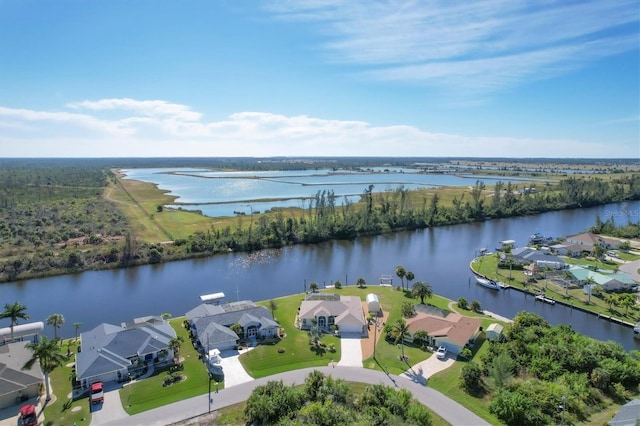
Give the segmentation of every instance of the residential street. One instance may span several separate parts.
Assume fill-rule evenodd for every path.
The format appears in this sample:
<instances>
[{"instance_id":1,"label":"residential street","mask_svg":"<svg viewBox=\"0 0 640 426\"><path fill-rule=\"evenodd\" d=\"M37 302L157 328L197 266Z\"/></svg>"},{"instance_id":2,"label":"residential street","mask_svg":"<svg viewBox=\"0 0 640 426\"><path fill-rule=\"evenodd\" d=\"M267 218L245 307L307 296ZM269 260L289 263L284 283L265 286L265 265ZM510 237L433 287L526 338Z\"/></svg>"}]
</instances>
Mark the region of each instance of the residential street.
<instances>
[{"instance_id":1,"label":"residential street","mask_svg":"<svg viewBox=\"0 0 640 426\"><path fill-rule=\"evenodd\" d=\"M211 410L215 410L244 401L255 387L266 384L269 380L282 380L286 385L302 384L305 378L311 371L316 370L343 380L373 384L384 384L406 389L412 392L415 398L453 425L490 425L488 423L464 407L441 393L410 380L393 375L387 375L383 372L355 367L347 367L338 366L334 368L330 367L310 368L287 372L265 378L259 379L221 390L217 393L212 392ZM106 425L119 426L125 425L132 426L165 425L207 413L209 409L208 395L202 395L135 415L128 418L102 424Z\"/></svg>"}]
</instances>

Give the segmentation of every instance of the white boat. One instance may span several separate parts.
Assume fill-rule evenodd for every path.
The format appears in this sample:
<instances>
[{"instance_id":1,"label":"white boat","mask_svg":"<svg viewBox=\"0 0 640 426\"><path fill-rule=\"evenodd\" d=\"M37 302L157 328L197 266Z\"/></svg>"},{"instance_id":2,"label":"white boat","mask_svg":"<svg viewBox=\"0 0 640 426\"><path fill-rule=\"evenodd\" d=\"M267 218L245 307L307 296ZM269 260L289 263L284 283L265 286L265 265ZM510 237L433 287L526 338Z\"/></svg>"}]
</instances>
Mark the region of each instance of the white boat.
<instances>
[{"instance_id":1,"label":"white boat","mask_svg":"<svg viewBox=\"0 0 640 426\"><path fill-rule=\"evenodd\" d=\"M490 289L496 290L500 290L500 288L499 283L493 280L482 277L475 275L476 282L480 285Z\"/></svg>"},{"instance_id":2,"label":"white boat","mask_svg":"<svg viewBox=\"0 0 640 426\"><path fill-rule=\"evenodd\" d=\"M633 330L635 335L640 338L640 322L638 322L634 325Z\"/></svg>"}]
</instances>

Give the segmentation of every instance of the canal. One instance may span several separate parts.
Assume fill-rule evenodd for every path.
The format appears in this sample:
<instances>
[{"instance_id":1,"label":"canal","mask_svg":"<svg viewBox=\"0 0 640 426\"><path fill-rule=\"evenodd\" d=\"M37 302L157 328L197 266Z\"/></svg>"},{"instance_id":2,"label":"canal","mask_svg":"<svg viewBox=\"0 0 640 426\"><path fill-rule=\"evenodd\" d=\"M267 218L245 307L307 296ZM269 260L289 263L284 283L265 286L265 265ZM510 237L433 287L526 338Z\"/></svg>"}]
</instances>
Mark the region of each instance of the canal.
<instances>
[{"instance_id":1,"label":"canal","mask_svg":"<svg viewBox=\"0 0 640 426\"><path fill-rule=\"evenodd\" d=\"M497 292L475 285L467 264L481 247L493 250L499 240L514 239L519 246L526 244L530 234L537 232L554 237L582 232L594 224L597 214L604 220L611 216L619 223L638 220L640 202L633 202L488 221L484 222L389 234L249 253L232 253L205 258L105 271L90 271L76 274L0 284L0 304L19 301L28 307L28 313L33 321L44 321L51 313L63 314L66 322L59 333L66 338L74 335L73 322L83 323L79 331L86 331L103 322L118 324L134 317L167 313L179 317L199 303L199 295L224 291L228 301L240 299L264 300L304 291L313 280L321 287L338 279L352 286L360 276L370 284L377 284L381 275L394 275L396 266L401 265L415 273L415 281L423 280L430 283L435 293L454 300L463 297L469 301L478 300L483 308L511 318L522 310L540 314L553 324L570 324L575 330L601 340L611 339L621 343L627 350L640 349L640 341L632 338L632 330L558 304L552 306L534 302L533 298L515 290ZM45 326L46 334L52 334L51 326ZM400 285L397 276L393 283Z\"/></svg>"}]
</instances>

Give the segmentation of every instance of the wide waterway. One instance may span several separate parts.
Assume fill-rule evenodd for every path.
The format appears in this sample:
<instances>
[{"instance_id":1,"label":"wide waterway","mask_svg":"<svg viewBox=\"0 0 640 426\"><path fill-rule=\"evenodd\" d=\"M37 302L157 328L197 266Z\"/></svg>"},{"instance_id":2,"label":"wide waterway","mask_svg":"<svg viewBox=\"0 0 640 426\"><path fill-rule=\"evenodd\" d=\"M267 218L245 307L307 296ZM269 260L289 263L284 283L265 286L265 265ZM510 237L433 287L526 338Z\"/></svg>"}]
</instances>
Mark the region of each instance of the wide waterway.
<instances>
[{"instance_id":1,"label":"wide waterway","mask_svg":"<svg viewBox=\"0 0 640 426\"><path fill-rule=\"evenodd\" d=\"M633 338L631 329L564 306L542 304L515 290L495 292L473 283L468 266L478 249L485 247L493 249L499 240L514 239L520 245L526 244L530 234L540 232L548 236L559 236L582 232L594 224L597 214L604 220L611 216L619 223L625 223L629 218L636 222L640 213L640 201L590 208L569 210L483 222L329 242L313 245L302 245L252 253L232 253L199 259L113 270L84 272L77 274L0 284L0 304L19 301L27 306L32 321L44 321L52 313L62 313L66 321L59 334L70 338L74 333L73 323L82 322L81 331L87 331L102 322L118 324L134 317L167 313L179 317L199 303L199 295L224 291L228 301L240 299L265 300L304 291L313 280L322 286L336 280L353 285L360 276L370 284L368 291L374 292L381 275L394 275L394 284L400 285L394 274L397 264L415 273L415 281L426 280L431 284L435 293L456 300L463 296L469 301L478 300L483 308L510 318L522 310L538 313L554 324L565 323L580 332L601 340L615 340L628 349L640 349L640 341ZM46 326L46 334L52 334L51 326Z\"/></svg>"}]
</instances>

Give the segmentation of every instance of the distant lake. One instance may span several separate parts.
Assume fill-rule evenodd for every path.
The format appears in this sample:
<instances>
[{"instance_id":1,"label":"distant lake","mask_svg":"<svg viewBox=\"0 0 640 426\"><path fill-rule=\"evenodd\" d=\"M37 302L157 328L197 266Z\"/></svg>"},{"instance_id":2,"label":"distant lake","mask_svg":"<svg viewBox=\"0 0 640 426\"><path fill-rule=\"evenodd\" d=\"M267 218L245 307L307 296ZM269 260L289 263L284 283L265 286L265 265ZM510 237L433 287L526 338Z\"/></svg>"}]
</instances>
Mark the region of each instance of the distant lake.
<instances>
[{"instance_id":1,"label":"distant lake","mask_svg":"<svg viewBox=\"0 0 640 426\"><path fill-rule=\"evenodd\" d=\"M267 211L277 207L293 207L304 208L309 206L308 199L323 191L332 191L336 196L336 205L343 205L346 201L357 202L361 194L372 184L374 192L390 192L402 187L409 190L445 186L467 187L475 184L476 180L483 180L487 185L499 180L516 184L533 181L546 182L536 178L420 173L418 169L400 168L384 169L380 167L361 172L346 170L333 171L328 169L288 171L217 171L183 168L150 168L121 170L127 178L151 183L177 197L175 203L166 206L172 208L181 208L187 210L200 210L204 215L213 217L224 216L232 216L237 212L248 214Z\"/></svg>"}]
</instances>

